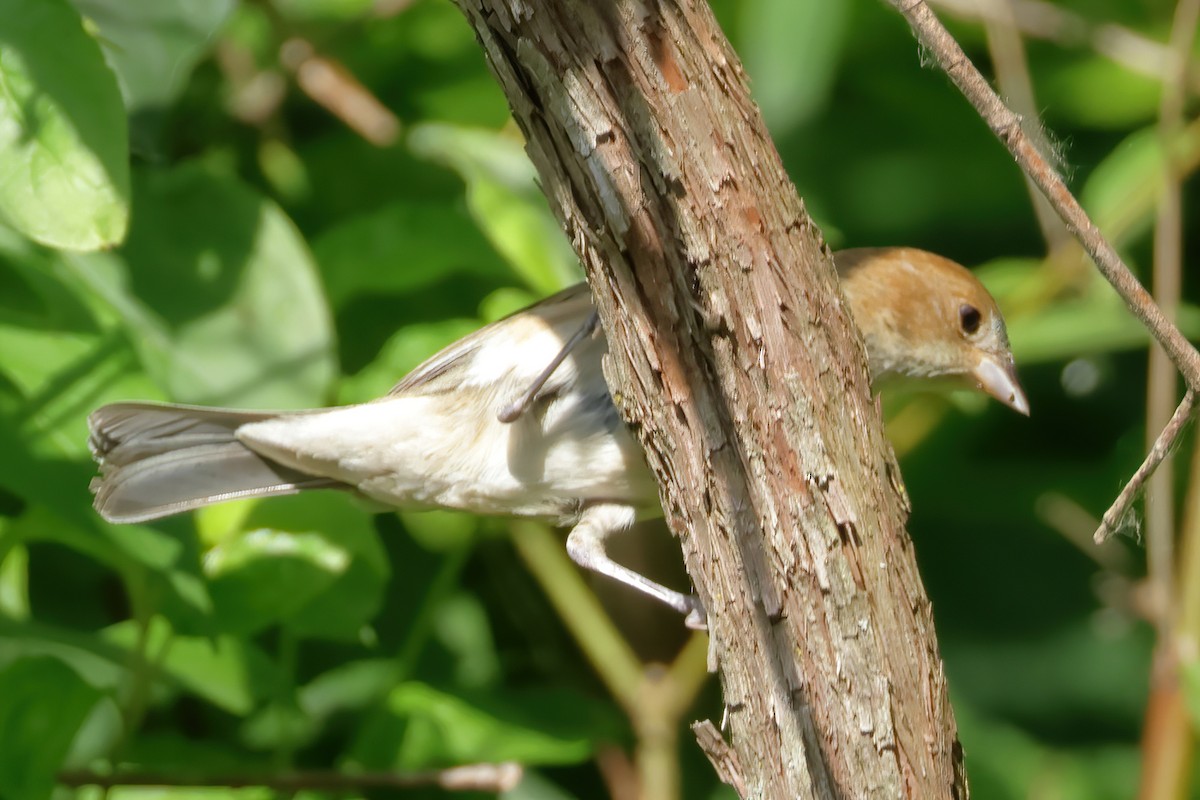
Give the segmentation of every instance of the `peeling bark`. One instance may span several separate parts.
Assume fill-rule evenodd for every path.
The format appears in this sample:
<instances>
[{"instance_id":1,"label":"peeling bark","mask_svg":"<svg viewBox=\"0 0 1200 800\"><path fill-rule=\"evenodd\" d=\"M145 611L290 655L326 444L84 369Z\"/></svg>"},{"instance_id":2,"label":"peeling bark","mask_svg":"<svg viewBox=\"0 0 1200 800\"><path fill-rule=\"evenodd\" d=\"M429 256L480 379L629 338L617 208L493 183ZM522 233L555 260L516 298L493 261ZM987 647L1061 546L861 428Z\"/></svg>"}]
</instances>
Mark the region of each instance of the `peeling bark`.
<instances>
[{"instance_id":1,"label":"peeling bark","mask_svg":"<svg viewBox=\"0 0 1200 800\"><path fill-rule=\"evenodd\" d=\"M706 607L728 708L733 754L723 751L706 726L706 752L722 751L723 775L737 774L746 798L966 798L962 757L926 597L905 527L907 499L870 390L861 340L846 313L828 254L781 164L748 87L739 61L703 1L681 0L458 0L506 93L550 202L587 270L610 347L608 378L619 406L647 450L669 525L681 540L687 568Z\"/></svg>"}]
</instances>

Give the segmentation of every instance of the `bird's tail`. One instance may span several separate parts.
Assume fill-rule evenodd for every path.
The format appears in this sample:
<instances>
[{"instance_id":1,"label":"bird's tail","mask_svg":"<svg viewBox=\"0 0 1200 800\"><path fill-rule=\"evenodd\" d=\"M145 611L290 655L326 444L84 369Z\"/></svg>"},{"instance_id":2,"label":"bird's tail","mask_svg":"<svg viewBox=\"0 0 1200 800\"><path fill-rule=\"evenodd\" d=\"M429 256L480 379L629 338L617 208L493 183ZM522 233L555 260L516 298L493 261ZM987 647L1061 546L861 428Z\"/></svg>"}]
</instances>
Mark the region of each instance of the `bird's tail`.
<instances>
[{"instance_id":1,"label":"bird's tail","mask_svg":"<svg viewBox=\"0 0 1200 800\"><path fill-rule=\"evenodd\" d=\"M276 417L276 413L145 403L117 403L102 407L89 415L89 446L102 474L91 483L95 509L107 521L119 523L144 522L231 499L291 494L304 489L338 486L337 482L289 468L255 453L236 438L236 429L247 423Z\"/></svg>"}]
</instances>

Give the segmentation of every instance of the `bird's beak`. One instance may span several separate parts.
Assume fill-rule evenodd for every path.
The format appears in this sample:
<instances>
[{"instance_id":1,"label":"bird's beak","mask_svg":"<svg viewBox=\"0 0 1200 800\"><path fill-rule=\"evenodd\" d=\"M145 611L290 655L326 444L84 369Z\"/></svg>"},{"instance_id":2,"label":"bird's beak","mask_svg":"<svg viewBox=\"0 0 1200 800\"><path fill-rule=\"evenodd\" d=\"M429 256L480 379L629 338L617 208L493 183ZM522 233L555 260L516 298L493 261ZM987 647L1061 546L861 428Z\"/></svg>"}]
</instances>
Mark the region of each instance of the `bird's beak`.
<instances>
[{"instance_id":1,"label":"bird's beak","mask_svg":"<svg viewBox=\"0 0 1200 800\"><path fill-rule=\"evenodd\" d=\"M1019 383L1011 356L1001 361L990 355L982 358L971 374L978 383L980 389L1026 417L1030 412L1028 402L1024 392Z\"/></svg>"}]
</instances>

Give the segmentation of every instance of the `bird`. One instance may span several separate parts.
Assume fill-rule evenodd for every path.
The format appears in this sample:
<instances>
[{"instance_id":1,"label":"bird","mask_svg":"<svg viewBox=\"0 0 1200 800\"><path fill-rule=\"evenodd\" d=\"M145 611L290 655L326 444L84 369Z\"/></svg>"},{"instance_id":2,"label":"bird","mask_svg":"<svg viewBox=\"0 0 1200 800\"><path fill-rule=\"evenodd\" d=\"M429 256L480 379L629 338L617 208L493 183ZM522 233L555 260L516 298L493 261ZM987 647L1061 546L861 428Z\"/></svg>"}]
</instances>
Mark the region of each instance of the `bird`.
<instances>
[{"instance_id":1,"label":"bird","mask_svg":"<svg viewBox=\"0 0 1200 800\"><path fill-rule=\"evenodd\" d=\"M657 489L638 442L622 420L603 377L602 361L608 351L586 283L580 283L456 341L418 366L381 399L355 405L295 411L257 411L146 402L118 402L98 408L89 417L89 445L100 471L91 484L96 512L109 523L142 523L229 500L290 494L311 489L344 489L396 509L451 508L486 515L534 518L570 529L565 546L575 563L626 584L685 614L690 627L704 627L703 611L696 597L669 589L610 559L605 548L609 536L659 512ZM914 247L854 248L833 253L848 310L863 335L873 387L900 380L938 380L982 391L1025 416L1030 409L1017 375L1002 313L993 297L967 267Z\"/></svg>"}]
</instances>

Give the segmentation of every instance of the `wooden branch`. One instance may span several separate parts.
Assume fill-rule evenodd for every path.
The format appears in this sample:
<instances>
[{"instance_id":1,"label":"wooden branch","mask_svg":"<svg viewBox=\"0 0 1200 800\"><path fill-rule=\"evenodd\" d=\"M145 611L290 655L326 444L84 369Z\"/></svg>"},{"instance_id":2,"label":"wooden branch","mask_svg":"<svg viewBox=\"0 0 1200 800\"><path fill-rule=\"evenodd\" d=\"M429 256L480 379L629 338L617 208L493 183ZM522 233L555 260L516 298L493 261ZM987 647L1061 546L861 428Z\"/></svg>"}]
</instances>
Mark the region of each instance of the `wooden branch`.
<instances>
[{"instance_id":1,"label":"wooden branch","mask_svg":"<svg viewBox=\"0 0 1200 800\"><path fill-rule=\"evenodd\" d=\"M1007 147L1022 169L1038 186L1110 284L1115 288L1131 311L1160 343L1191 389L1200 391L1200 354L1169 320L1087 215L1057 172L1046 160L1022 130L1020 117L1008 108L978 71L924 0L888 0L907 20L920 43L932 53L938 64L971 103L993 132Z\"/></svg>"},{"instance_id":2,"label":"wooden branch","mask_svg":"<svg viewBox=\"0 0 1200 800\"><path fill-rule=\"evenodd\" d=\"M703 0L456 0L472 25L519 122L545 192L588 272L611 351L606 369L614 396L645 447L670 526L681 537L687 568L705 605L724 688L735 760L745 796L773 798L965 798L962 758L926 598L905 528L907 501L869 389L862 344L844 309L831 263L785 172L747 87L742 67Z\"/></svg>"}]
</instances>

